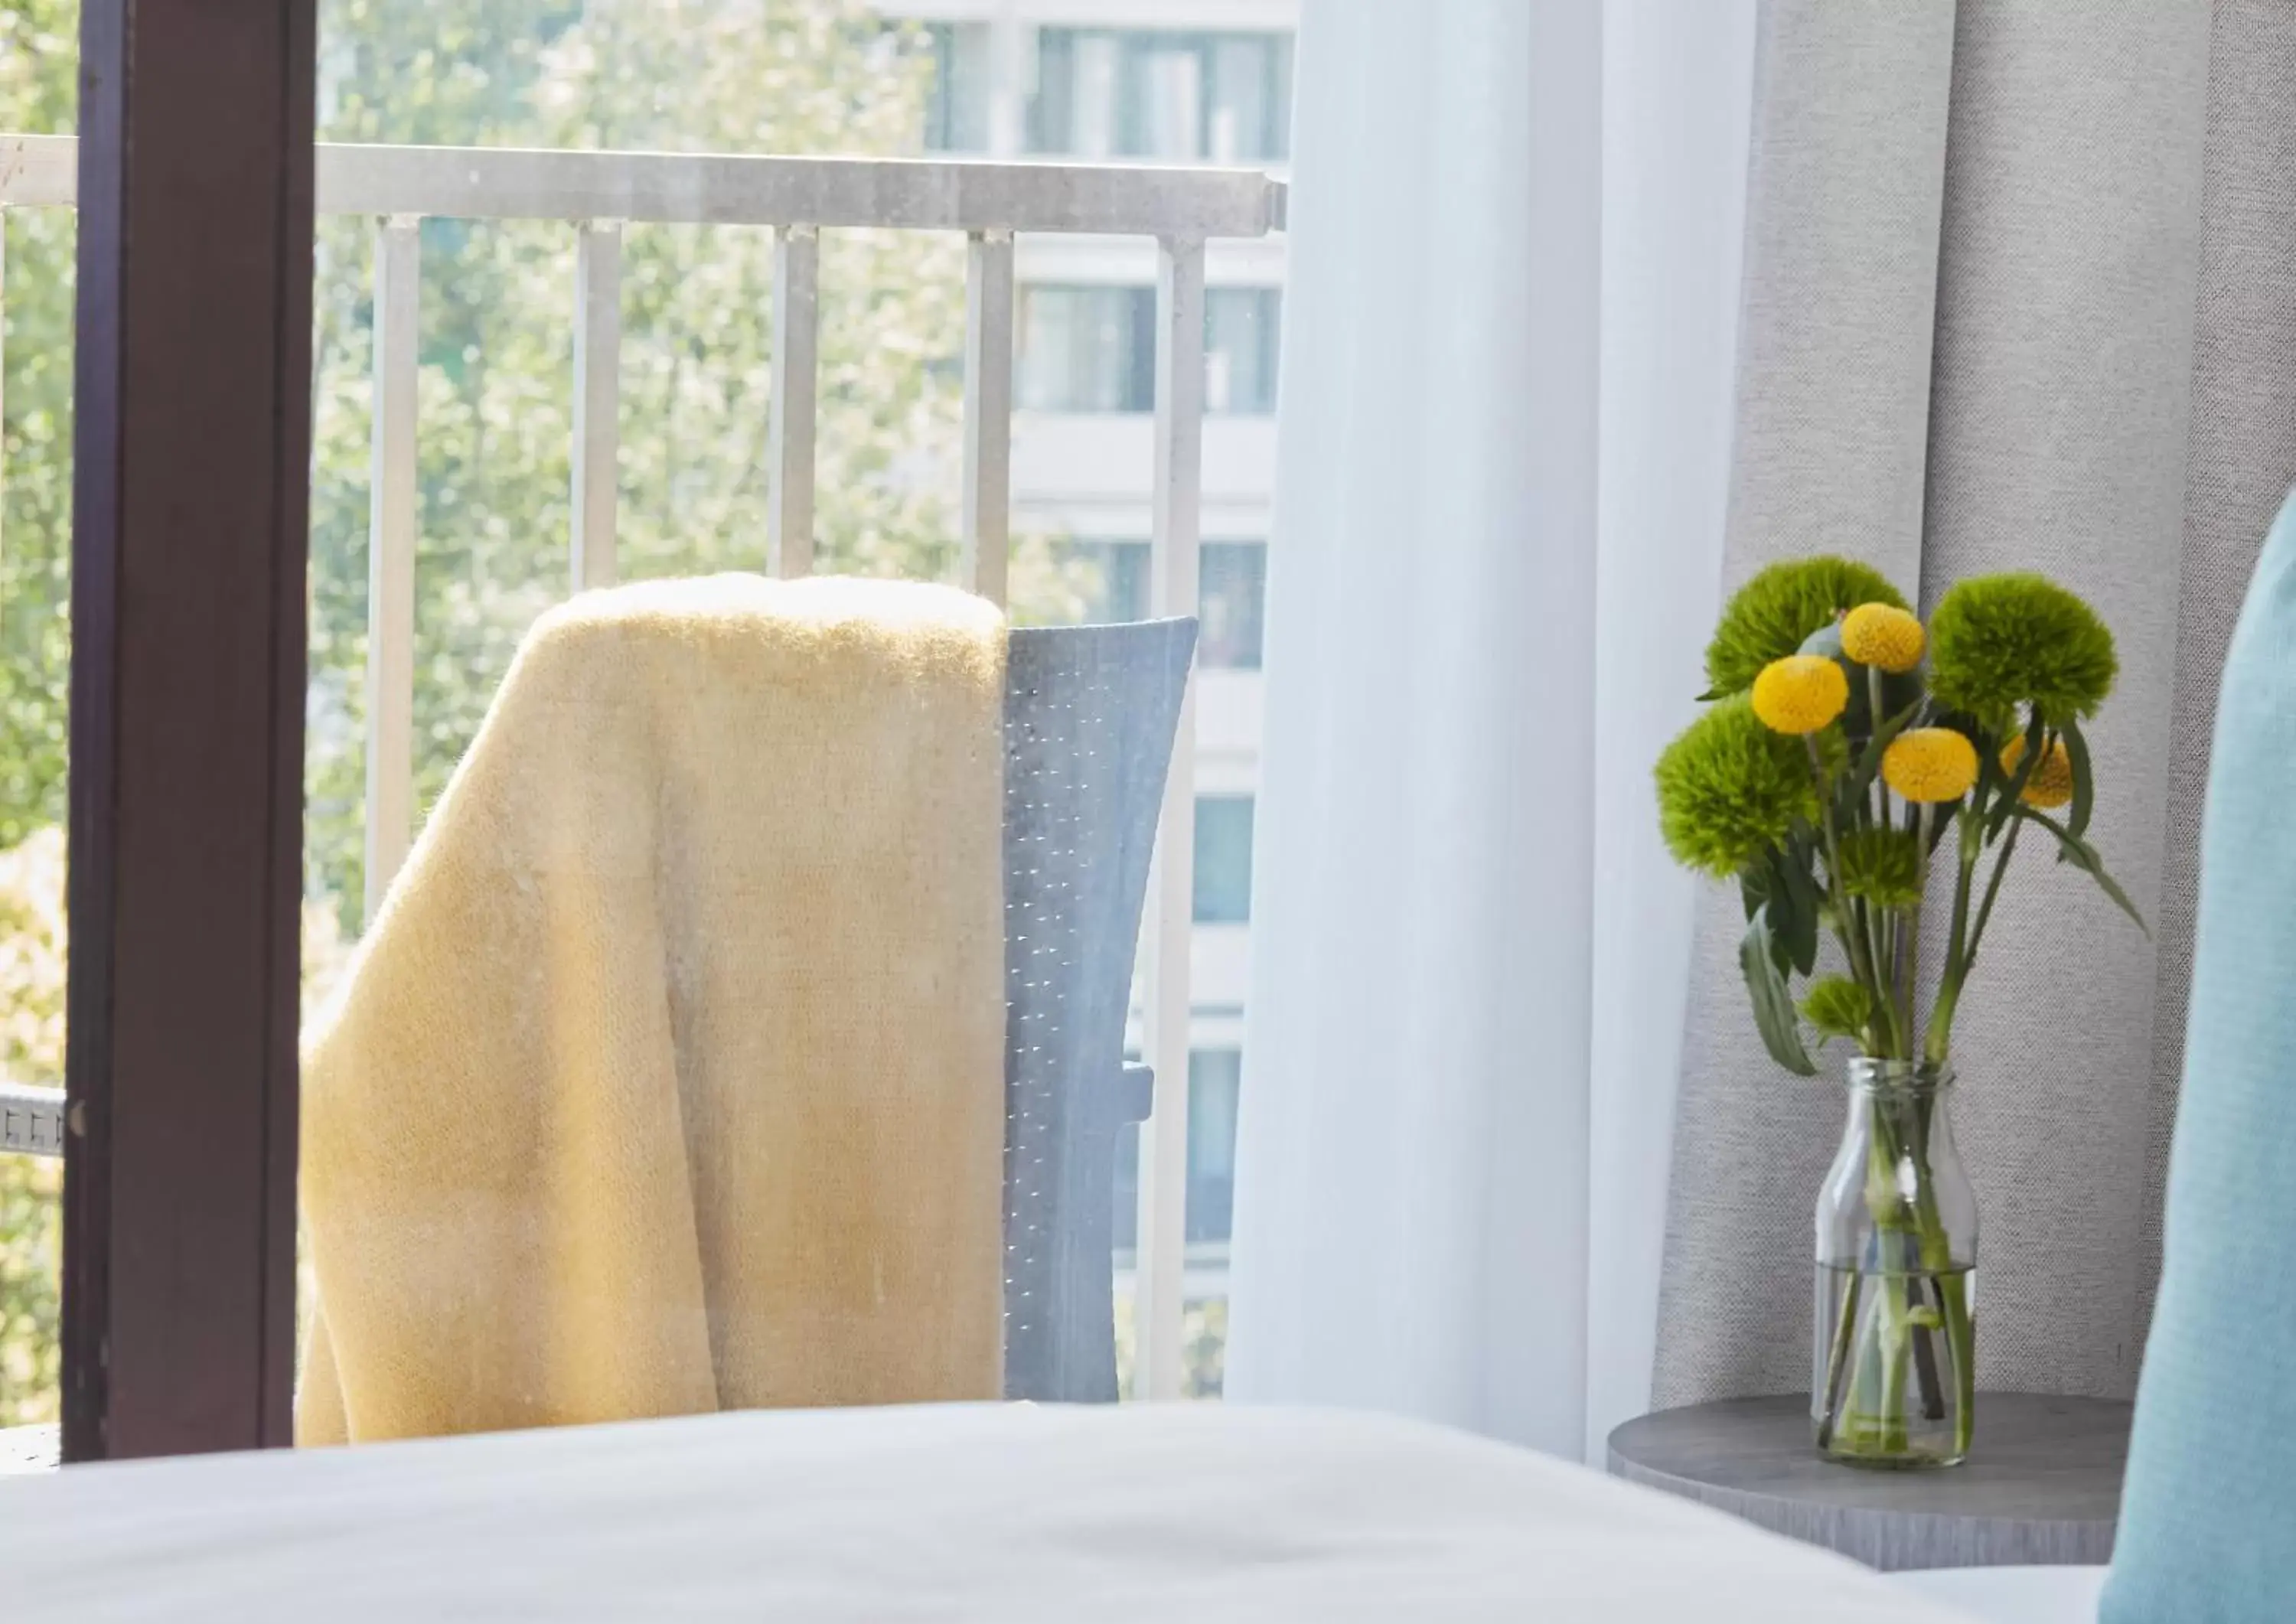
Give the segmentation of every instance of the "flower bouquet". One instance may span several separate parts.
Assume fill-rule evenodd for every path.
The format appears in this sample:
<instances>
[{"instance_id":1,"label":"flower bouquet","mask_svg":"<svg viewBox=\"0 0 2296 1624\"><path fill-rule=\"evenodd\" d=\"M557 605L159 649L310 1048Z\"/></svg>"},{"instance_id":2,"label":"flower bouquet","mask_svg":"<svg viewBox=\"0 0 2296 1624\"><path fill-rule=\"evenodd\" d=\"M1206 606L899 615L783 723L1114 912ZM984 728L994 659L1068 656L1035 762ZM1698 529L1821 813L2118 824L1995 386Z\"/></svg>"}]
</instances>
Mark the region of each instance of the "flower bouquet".
<instances>
[{"instance_id":1,"label":"flower bouquet","mask_svg":"<svg viewBox=\"0 0 2296 1624\"><path fill-rule=\"evenodd\" d=\"M1727 604L1707 654L1708 707L1662 754L1655 768L1663 835L1679 862L1740 886L1747 923L1739 953L1757 1026L1770 1054L1792 1073L1815 1075L1811 1039L1849 1043L1849 1107L1842 1143L1818 1202L1812 1405L1816 1448L1833 1458L1882 1466L1955 1464L1968 1453L1973 1420L1975 1202L1954 1145L1948 1108L1953 1021L2021 836L2077 866L2135 920L2137 913L2086 838L2095 792L2082 726L2111 692L2117 666L2112 634L2083 600L2043 577L2022 573L1970 578L1945 593L1925 628L1884 577L1850 560L1820 557L1774 565L1757 574ZM1923 940L1933 881L1943 951Z\"/></svg>"}]
</instances>

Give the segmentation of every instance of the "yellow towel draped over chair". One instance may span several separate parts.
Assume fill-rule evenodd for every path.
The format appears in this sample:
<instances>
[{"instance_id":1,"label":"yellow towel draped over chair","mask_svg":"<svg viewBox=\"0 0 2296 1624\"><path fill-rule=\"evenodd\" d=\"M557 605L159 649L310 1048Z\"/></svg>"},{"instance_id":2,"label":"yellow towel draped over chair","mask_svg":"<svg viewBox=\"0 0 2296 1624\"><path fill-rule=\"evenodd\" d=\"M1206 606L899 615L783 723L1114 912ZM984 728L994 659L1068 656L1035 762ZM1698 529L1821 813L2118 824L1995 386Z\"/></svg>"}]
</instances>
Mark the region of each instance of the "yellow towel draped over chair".
<instances>
[{"instance_id":1,"label":"yellow towel draped over chair","mask_svg":"<svg viewBox=\"0 0 2296 1624\"><path fill-rule=\"evenodd\" d=\"M757 1407L996 1398L1001 1388L1004 943L1001 880L1002 616L981 599L917 583L723 576L586 594L538 622L357 953L340 996L306 1036L300 1188L316 1300L296 1401L299 1443L351 1441Z\"/></svg>"}]
</instances>

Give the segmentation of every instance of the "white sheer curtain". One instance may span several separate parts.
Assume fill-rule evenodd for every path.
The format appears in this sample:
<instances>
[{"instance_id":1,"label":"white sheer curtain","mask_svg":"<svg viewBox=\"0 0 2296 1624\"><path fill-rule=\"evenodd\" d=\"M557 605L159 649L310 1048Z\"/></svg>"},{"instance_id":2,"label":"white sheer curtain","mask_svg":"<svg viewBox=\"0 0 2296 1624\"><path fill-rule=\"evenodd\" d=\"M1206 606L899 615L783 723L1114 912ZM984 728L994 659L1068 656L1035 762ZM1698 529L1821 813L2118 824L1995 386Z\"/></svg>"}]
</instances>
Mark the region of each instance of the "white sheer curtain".
<instances>
[{"instance_id":1,"label":"white sheer curtain","mask_svg":"<svg viewBox=\"0 0 2296 1624\"><path fill-rule=\"evenodd\" d=\"M1647 767L1690 710L1719 578L1751 78L1754 0L1423 0L1413 6L1306 0L1300 44L1275 536L1270 561L1267 705L1226 1390L1232 1399L1390 1408L1577 1456L1647 1403L1692 894L1657 844Z\"/></svg>"}]
</instances>

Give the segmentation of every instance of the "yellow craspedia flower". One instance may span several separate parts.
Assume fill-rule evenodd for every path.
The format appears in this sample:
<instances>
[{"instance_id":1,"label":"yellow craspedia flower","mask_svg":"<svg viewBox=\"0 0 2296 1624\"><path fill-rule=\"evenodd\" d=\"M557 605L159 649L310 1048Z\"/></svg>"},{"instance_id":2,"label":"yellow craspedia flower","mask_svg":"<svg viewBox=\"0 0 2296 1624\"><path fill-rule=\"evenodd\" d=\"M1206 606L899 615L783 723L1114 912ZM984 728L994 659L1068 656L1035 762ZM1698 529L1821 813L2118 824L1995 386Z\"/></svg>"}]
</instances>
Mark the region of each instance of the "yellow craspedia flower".
<instances>
[{"instance_id":1,"label":"yellow craspedia flower","mask_svg":"<svg viewBox=\"0 0 2296 1624\"><path fill-rule=\"evenodd\" d=\"M2052 740L2027 782L2020 799L2028 805L2045 809L2064 806L2073 798L2074 781L2070 752L2062 740ZM2021 734L2012 738L2002 749L1999 759L2003 773L2013 779L2024 755L2025 741Z\"/></svg>"},{"instance_id":2,"label":"yellow craspedia flower","mask_svg":"<svg viewBox=\"0 0 2296 1624\"><path fill-rule=\"evenodd\" d=\"M1751 689L1751 707L1760 721L1773 731L1789 734L1808 734L1822 729L1841 715L1849 701L1848 677L1834 660L1822 656L1796 654L1771 661L1757 675Z\"/></svg>"},{"instance_id":3,"label":"yellow craspedia flower","mask_svg":"<svg viewBox=\"0 0 2296 1624\"><path fill-rule=\"evenodd\" d=\"M1950 728L1925 727L1904 732L1886 748L1881 774L1889 786L1909 802L1930 804L1956 800L1972 788L1979 773L1976 749L1965 735Z\"/></svg>"},{"instance_id":4,"label":"yellow craspedia flower","mask_svg":"<svg viewBox=\"0 0 2296 1624\"><path fill-rule=\"evenodd\" d=\"M1893 674L1911 671L1921 660L1926 638L1919 619L1903 609L1882 603L1867 603L1851 610L1843 620L1841 635L1844 652L1851 660Z\"/></svg>"}]
</instances>

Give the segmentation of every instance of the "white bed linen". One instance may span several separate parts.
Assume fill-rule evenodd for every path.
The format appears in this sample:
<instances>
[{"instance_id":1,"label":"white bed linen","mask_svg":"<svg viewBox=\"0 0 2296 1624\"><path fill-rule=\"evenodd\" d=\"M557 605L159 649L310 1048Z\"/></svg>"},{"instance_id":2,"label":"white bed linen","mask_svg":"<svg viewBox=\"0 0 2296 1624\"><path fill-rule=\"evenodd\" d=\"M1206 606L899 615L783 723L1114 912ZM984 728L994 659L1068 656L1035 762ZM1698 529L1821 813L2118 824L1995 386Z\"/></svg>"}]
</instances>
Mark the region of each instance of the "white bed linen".
<instances>
[{"instance_id":1,"label":"white bed linen","mask_svg":"<svg viewBox=\"0 0 2296 1624\"><path fill-rule=\"evenodd\" d=\"M2098 1604L2107 1569L2102 1565L2070 1567L2012 1567L1944 1570L1898 1574L1895 1579L1915 1592L1952 1603L1989 1624L2096 1624Z\"/></svg>"},{"instance_id":2,"label":"white bed linen","mask_svg":"<svg viewBox=\"0 0 2296 1624\"><path fill-rule=\"evenodd\" d=\"M1965 1618L1843 1561L1702 1508L1554 1460L1415 1423L1358 1415L1201 1406L1078 1409L988 1407L740 1415L325 1451L86 1467L0 1483L0 1612L12 1624L108 1621L533 1620L1083 1620L1095 1624L1199 1624L1211 1620L1603 1620L1609 1624L1939 1624Z\"/></svg>"}]
</instances>

